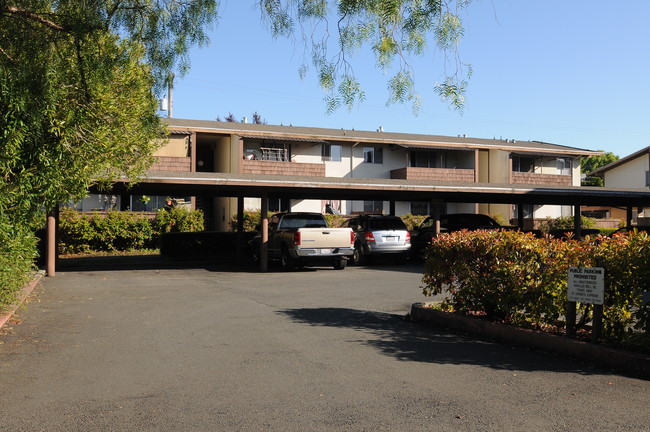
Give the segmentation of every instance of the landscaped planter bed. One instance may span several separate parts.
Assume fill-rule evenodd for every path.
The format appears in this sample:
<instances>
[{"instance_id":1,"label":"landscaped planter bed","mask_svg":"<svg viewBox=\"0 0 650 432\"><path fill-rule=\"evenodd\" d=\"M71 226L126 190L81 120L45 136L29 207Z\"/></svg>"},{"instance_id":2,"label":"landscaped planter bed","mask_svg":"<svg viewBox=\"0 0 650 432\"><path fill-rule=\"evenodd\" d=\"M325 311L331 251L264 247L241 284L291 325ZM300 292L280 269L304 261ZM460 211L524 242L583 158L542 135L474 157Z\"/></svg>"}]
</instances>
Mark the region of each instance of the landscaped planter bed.
<instances>
[{"instance_id":1,"label":"landscaped planter bed","mask_svg":"<svg viewBox=\"0 0 650 432\"><path fill-rule=\"evenodd\" d=\"M412 305L410 316L413 321L430 324L472 334L502 342L551 352L615 370L644 379L650 379L650 356L642 354L633 353L622 350L569 338L565 336L543 333L510 325L492 322L478 317L461 315L437 310L423 303L416 303Z\"/></svg>"}]
</instances>

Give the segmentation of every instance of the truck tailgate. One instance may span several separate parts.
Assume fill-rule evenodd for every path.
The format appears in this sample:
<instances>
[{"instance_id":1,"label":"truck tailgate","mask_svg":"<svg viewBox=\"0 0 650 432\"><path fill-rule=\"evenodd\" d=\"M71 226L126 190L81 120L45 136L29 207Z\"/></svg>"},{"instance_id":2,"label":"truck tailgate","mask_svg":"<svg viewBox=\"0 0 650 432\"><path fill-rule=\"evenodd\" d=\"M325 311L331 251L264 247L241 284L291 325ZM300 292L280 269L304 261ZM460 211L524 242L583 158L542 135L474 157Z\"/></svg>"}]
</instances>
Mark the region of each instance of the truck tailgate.
<instances>
[{"instance_id":1,"label":"truck tailgate","mask_svg":"<svg viewBox=\"0 0 650 432\"><path fill-rule=\"evenodd\" d=\"M351 239L351 228L299 228L300 238L300 249L323 248L350 248L352 244Z\"/></svg>"}]
</instances>

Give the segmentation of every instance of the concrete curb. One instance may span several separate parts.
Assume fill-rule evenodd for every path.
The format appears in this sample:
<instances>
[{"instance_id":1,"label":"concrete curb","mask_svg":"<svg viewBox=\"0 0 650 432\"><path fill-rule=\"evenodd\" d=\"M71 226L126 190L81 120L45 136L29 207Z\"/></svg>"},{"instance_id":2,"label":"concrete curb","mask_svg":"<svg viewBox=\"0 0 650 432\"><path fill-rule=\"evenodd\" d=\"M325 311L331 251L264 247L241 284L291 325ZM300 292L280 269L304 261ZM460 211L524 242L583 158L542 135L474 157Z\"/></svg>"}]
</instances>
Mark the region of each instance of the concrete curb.
<instances>
[{"instance_id":1,"label":"concrete curb","mask_svg":"<svg viewBox=\"0 0 650 432\"><path fill-rule=\"evenodd\" d=\"M418 322L431 323L437 325L462 331L513 344L551 352L601 366L640 378L650 380L650 356L585 342L561 336L536 332L532 330L499 324L478 318L458 315L437 310L427 307L422 303L414 303L411 309L411 320Z\"/></svg>"},{"instance_id":2,"label":"concrete curb","mask_svg":"<svg viewBox=\"0 0 650 432\"><path fill-rule=\"evenodd\" d=\"M44 271L38 271L34 276L32 280L23 287L19 292L17 296L17 302L9 308L9 310L0 314L0 330L8 322L18 309L22 305L26 299L37 285L40 280L44 275Z\"/></svg>"}]
</instances>

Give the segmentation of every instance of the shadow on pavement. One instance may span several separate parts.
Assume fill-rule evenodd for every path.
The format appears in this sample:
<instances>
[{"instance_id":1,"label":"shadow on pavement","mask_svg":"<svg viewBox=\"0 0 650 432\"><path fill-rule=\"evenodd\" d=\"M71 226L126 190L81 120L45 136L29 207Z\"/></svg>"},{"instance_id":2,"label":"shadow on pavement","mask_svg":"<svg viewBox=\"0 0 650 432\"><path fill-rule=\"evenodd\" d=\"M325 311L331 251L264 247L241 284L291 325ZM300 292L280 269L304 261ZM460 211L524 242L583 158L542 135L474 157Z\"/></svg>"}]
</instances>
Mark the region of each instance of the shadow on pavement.
<instances>
[{"instance_id":1,"label":"shadow on pavement","mask_svg":"<svg viewBox=\"0 0 650 432\"><path fill-rule=\"evenodd\" d=\"M246 262L239 264L230 259L220 259L216 258L206 259L189 259L185 260L171 259L157 255L131 255L127 256L101 256L66 258L60 258L57 263L57 271L80 271L139 270L176 269L204 269L212 271L247 272L256 271L252 263Z\"/></svg>"},{"instance_id":2,"label":"shadow on pavement","mask_svg":"<svg viewBox=\"0 0 650 432\"><path fill-rule=\"evenodd\" d=\"M528 371L546 371L579 373L587 375L599 374L598 370L585 365L555 358L550 359L550 354L538 351L531 351L524 348L513 348L507 345L477 340L450 330L409 322L399 315L388 313L339 308L302 308L282 310L278 312L289 317L296 322L316 326L348 328L364 333L368 337L357 339L357 343L371 346L382 352L399 360L443 364L461 364L485 366L494 369Z\"/></svg>"}]
</instances>

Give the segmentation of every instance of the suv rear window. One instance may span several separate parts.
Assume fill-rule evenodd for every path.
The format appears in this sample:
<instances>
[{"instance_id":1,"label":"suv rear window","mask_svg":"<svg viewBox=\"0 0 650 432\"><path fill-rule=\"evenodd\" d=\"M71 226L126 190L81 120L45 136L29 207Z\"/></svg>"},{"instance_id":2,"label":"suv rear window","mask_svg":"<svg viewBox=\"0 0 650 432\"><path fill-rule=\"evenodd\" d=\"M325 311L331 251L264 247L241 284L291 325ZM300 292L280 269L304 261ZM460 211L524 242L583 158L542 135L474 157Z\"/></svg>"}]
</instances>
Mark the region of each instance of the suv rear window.
<instances>
[{"instance_id":1,"label":"suv rear window","mask_svg":"<svg viewBox=\"0 0 650 432\"><path fill-rule=\"evenodd\" d=\"M368 222L368 228L371 230L406 230L406 226L400 218L371 218Z\"/></svg>"}]
</instances>

